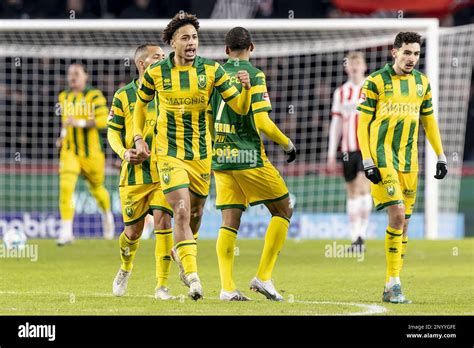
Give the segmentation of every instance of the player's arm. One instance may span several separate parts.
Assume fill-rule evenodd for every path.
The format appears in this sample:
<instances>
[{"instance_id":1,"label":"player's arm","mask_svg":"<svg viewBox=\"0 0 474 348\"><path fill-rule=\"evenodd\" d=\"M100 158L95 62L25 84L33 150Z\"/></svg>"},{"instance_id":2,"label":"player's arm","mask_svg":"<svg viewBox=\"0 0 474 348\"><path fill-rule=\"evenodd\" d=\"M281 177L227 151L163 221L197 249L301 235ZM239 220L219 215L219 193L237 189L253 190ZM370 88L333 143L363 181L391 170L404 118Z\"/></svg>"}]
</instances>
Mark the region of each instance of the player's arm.
<instances>
[{"instance_id":1,"label":"player's arm","mask_svg":"<svg viewBox=\"0 0 474 348\"><path fill-rule=\"evenodd\" d=\"M143 162L139 160L135 149L127 149L123 142L124 140L122 134L124 130L125 126L125 116L123 104L122 100L119 95L115 94L112 105L109 115L107 127L107 137L109 144L115 153L123 160L132 164L138 164Z\"/></svg>"},{"instance_id":2,"label":"player's arm","mask_svg":"<svg viewBox=\"0 0 474 348\"><path fill-rule=\"evenodd\" d=\"M250 90L251 86L250 79L248 72L243 70L238 72L236 76L240 81L243 87L241 92L232 84L228 75L219 63L216 62L216 68L214 84L214 88L218 91L225 102L231 107L233 111L240 115L247 115L249 111L251 102L251 94Z\"/></svg>"},{"instance_id":3,"label":"player's arm","mask_svg":"<svg viewBox=\"0 0 474 348\"><path fill-rule=\"evenodd\" d=\"M209 129L212 141L214 141L215 137L215 133L214 120L213 113L212 102L210 102L207 107L206 112L207 122L209 126ZM211 96L211 101L213 97L214 96Z\"/></svg>"},{"instance_id":4,"label":"player's arm","mask_svg":"<svg viewBox=\"0 0 474 348\"><path fill-rule=\"evenodd\" d=\"M141 85L137 93L137 99L135 105L133 117L133 140L136 146L137 154L140 158L144 160L149 157L151 152L143 138L143 133L146 117L147 105L155 96L155 87L153 79L150 74L150 67L148 67L145 72L141 81Z\"/></svg>"},{"instance_id":5,"label":"player's arm","mask_svg":"<svg viewBox=\"0 0 474 348\"><path fill-rule=\"evenodd\" d=\"M60 135L56 140L55 144L58 149L61 149L63 141L67 134L67 131L64 116L64 112L63 108L65 107L65 93L63 90L58 96L58 103L55 110L55 116L59 116L61 119L61 128Z\"/></svg>"},{"instance_id":6,"label":"player's arm","mask_svg":"<svg viewBox=\"0 0 474 348\"><path fill-rule=\"evenodd\" d=\"M266 135L270 139L281 146L288 156L287 161L288 163L293 162L296 158L296 148L289 137L286 136L277 126L269 116L269 112L273 109L272 108L266 84L265 74L259 71L251 81L252 88L250 88L251 96L251 106L254 117L254 119L257 129Z\"/></svg>"},{"instance_id":7,"label":"player's arm","mask_svg":"<svg viewBox=\"0 0 474 348\"><path fill-rule=\"evenodd\" d=\"M287 162L289 163L294 161L296 158L296 148L290 139L280 130L269 116L268 111L262 111L254 115L254 119L256 124L257 129L263 132L268 138L281 146L288 156Z\"/></svg>"},{"instance_id":8,"label":"player's arm","mask_svg":"<svg viewBox=\"0 0 474 348\"><path fill-rule=\"evenodd\" d=\"M427 92L425 94L422 105L421 104L420 116L425 132L427 138L436 154L438 158L436 169L436 173L435 178L442 179L446 176L447 172L447 159L444 153L439 128L433 112L431 89L430 85L428 84Z\"/></svg>"},{"instance_id":9,"label":"player's arm","mask_svg":"<svg viewBox=\"0 0 474 348\"><path fill-rule=\"evenodd\" d=\"M375 165L371 155L369 137L369 128L370 122L374 116L376 111L376 106L378 98L378 93L377 86L369 76L363 86L360 99L357 108L360 113L359 116L358 128L357 133L359 145L362 155L365 174L366 176L372 183L377 184L381 181L381 175L379 170Z\"/></svg>"},{"instance_id":10,"label":"player's arm","mask_svg":"<svg viewBox=\"0 0 474 348\"><path fill-rule=\"evenodd\" d=\"M333 95L333 102L331 112L331 120L329 133L328 154L328 167L333 171L336 164L337 148L341 137L342 131L342 107L340 97L340 90L337 88Z\"/></svg>"}]
</instances>

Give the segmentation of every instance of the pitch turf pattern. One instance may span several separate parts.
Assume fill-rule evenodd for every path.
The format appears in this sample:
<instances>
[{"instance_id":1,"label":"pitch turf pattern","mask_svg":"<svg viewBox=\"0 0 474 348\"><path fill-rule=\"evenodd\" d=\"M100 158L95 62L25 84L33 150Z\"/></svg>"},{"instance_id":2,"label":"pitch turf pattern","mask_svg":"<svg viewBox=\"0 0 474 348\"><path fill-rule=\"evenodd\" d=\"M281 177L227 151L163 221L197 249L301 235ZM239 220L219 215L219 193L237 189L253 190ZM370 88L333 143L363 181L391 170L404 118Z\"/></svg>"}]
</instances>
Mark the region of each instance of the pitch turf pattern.
<instances>
[{"instance_id":1,"label":"pitch turf pattern","mask_svg":"<svg viewBox=\"0 0 474 348\"><path fill-rule=\"evenodd\" d=\"M168 302L154 300L154 240L142 241L135 261L135 265L126 296L117 299L111 295L112 281L119 266L118 241L88 240L77 241L75 245L58 248L52 240L30 240L29 244L37 244L39 257L37 263L24 259L0 258L0 314L5 315L56 315L229 315L348 315L352 314L399 315L474 315L473 295L474 291L474 239L457 241L410 241L402 277L404 292L414 303L410 305L394 305L381 302L385 270L385 259L382 241L369 241L364 261L360 262L353 258L325 258L325 245L332 245L332 241L288 241L281 254L273 275L277 288L285 298L285 303L276 303L265 300L262 295L248 291L248 283L255 273L263 241L259 240L238 240L238 255L235 260L235 277L237 286L255 301L244 303L218 301L219 281L215 251L215 240L198 240L198 266L204 290L205 299L196 303L185 296L180 300ZM170 287L173 294L187 294L187 289L179 282L177 267L173 263L170 278Z\"/></svg>"}]
</instances>

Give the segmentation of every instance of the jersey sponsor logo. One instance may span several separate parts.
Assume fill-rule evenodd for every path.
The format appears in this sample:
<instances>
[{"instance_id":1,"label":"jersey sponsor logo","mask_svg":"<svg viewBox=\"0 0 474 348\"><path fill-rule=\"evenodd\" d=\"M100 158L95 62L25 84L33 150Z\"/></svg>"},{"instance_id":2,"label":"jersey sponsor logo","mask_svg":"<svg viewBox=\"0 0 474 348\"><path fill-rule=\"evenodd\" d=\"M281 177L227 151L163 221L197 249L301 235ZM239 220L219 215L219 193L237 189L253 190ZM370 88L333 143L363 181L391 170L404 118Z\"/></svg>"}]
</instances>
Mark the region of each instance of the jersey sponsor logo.
<instances>
[{"instance_id":1,"label":"jersey sponsor logo","mask_svg":"<svg viewBox=\"0 0 474 348\"><path fill-rule=\"evenodd\" d=\"M406 197L413 198L415 195L415 191L413 190L406 189L403 191L403 195Z\"/></svg>"},{"instance_id":2,"label":"jersey sponsor logo","mask_svg":"<svg viewBox=\"0 0 474 348\"><path fill-rule=\"evenodd\" d=\"M424 96L423 95L423 85L421 84L417 84L416 87L417 95L420 97Z\"/></svg>"},{"instance_id":3,"label":"jersey sponsor logo","mask_svg":"<svg viewBox=\"0 0 474 348\"><path fill-rule=\"evenodd\" d=\"M171 105L186 105L205 104L206 102L206 98L205 96L201 96L199 97L192 97L182 98L184 97L179 98L173 97L169 97L166 99L168 104Z\"/></svg>"},{"instance_id":4,"label":"jersey sponsor logo","mask_svg":"<svg viewBox=\"0 0 474 348\"><path fill-rule=\"evenodd\" d=\"M205 181L209 181L210 177L210 174L208 173L201 173L200 175L203 180Z\"/></svg>"},{"instance_id":5,"label":"jersey sponsor logo","mask_svg":"<svg viewBox=\"0 0 474 348\"><path fill-rule=\"evenodd\" d=\"M111 108L108 115L108 121L111 121L114 117L114 113L113 108Z\"/></svg>"},{"instance_id":6,"label":"jersey sponsor logo","mask_svg":"<svg viewBox=\"0 0 474 348\"><path fill-rule=\"evenodd\" d=\"M235 134L236 132L235 125L233 125L221 123L216 122L214 125L216 133L224 133Z\"/></svg>"},{"instance_id":7,"label":"jersey sponsor logo","mask_svg":"<svg viewBox=\"0 0 474 348\"><path fill-rule=\"evenodd\" d=\"M389 102L383 102L385 101L380 102L380 108L379 115L399 116L408 115L418 116L420 111L420 104L411 102L403 103L395 103L390 100Z\"/></svg>"},{"instance_id":8,"label":"jersey sponsor logo","mask_svg":"<svg viewBox=\"0 0 474 348\"><path fill-rule=\"evenodd\" d=\"M359 101L359 103L362 103L366 101L366 95L365 93L361 93Z\"/></svg>"},{"instance_id":9,"label":"jersey sponsor logo","mask_svg":"<svg viewBox=\"0 0 474 348\"><path fill-rule=\"evenodd\" d=\"M200 88L204 88L205 87L207 83L207 79L206 75L200 74L198 77L198 85Z\"/></svg>"},{"instance_id":10,"label":"jersey sponsor logo","mask_svg":"<svg viewBox=\"0 0 474 348\"><path fill-rule=\"evenodd\" d=\"M270 100L268 92L266 92L264 93L262 98L266 101L270 101Z\"/></svg>"},{"instance_id":11,"label":"jersey sponsor logo","mask_svg":"<svg viewBox=\"0 0 474 348\"><path fill-rule=\"evenodd\" d=\"M230 76L229 79L232 84L239 84L241 83L239 79L234 75L232 76Z\"/></svg>"}]
</instances>

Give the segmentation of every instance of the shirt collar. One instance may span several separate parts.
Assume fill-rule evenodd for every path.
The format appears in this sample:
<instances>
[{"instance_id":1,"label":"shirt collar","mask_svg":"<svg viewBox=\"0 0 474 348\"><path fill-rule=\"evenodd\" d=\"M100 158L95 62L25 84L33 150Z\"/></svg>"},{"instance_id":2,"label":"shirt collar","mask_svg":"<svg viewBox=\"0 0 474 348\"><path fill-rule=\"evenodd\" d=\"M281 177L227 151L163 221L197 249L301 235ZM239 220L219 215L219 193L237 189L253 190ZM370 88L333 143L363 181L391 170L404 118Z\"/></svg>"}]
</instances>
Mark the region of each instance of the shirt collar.
<instances>
[{"instance_id":1,"label":"shirt collar","mask_svg":"<svg viewBox=\"0 0 474 348\"><path fill-rule=\"evenodd\" d=\"M393 67L393 63L391 64L387 63L385 66L386 70L390 73L391 76L394 76L398 74L394 71ZM413 70L412 68L412 70L409 75L413 75L414 68ZM401 74L400 76L402 76Z\"/></svg>"},{"instance_id":2,"label":"shirt collar","mask_svg":"<svg viewBox=\"0 0 474 348\"><path fill-rule=\"evenodd\" d=\"M166 62L170 69L173 69L171 68L175 67L174 60L175 52L170 52L170 53L167 59L166 58ZM197 67L198 63L198 60L201 58L198 56L196 56L193 62L192 67Z\"/></svg>"},{"instance_id":3,"label":"shirt collar","mask_svg":"<svg viewBox=\"0 0 474 348\"><path fill-rule=\"evenodd\" d=\"M237 58L229 58L227 62L228 63L234 64L235 62L239 62L239 65L250 65L250 62L246 60L241 60Z\"/></svg>"}]
</instances>

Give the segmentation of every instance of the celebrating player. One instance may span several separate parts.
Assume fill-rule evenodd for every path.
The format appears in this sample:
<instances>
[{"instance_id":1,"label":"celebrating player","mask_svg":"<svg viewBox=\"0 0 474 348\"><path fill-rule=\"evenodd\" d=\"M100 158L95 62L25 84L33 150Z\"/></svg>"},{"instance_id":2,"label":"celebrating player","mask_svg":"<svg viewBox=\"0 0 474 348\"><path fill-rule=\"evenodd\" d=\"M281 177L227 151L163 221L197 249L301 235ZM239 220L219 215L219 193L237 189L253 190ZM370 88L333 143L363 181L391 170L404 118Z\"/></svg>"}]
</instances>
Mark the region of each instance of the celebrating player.
<instances>
[{"instance_id":1,"label":"celebrating player","mask_svg":"<svg viewBox=\"0 0 474 348\"><path fill-rule=\"evenodd\" d=\"M106 127L107 119L107 101L100 90L86 85L88 76L83 65L75 63L68 67L68 81L69 89L60 92L58 98L62 119L61 137L56 140L56 146L60 148L60 157L59 178L60 184L59 205L61 220L61 226L57 243L60 246L74 242L73 229L74 206L73 195L79 174L82 174L87 181L90 192L95 198L102 212L102 230L105 239L112 239L114 235L114 219L111 209L110 196L104 185L105 173L105 155L102 148L102 140L98 130Z\"/></svg>"},{"instance_id":2,"label":"celebrating player","mask_svg":"<svg viewBox=\"0 0 474 348\"><path fill-rule=\"evenodd\" d=\"M179 13L172 19L163 32L163 40L173 48L173 52L163 61L153 64L145 70L134 111L134 140L137 150L136 154L139 159L149 157L149 147L143 138L143 130L145 119L146 104L152 100L157 92L159 100L159 112L157 128L157 147L158 165L163 191L174 212L174 236L176 244L174 255L182 269L181 273L183 281L190 287L189 296L195 300L203 297L202 288L197 271L197 248L195 239L199 230L204 204L209 191L211 164L211 141L206 120L206 108L212 92L219 93L230 106L238 112L245 115L249 109L251 100L249 76L247 72L238 72L237 77L245 87L241 93L233 86L223 68L215 61L197 56L199 22L195 16L185 13Z\"/></svg>"},{"instance_id":3,"label":"celebrating player","mask_svg":"<svg viewBox=\"0 0 474 348\"><path fill-rule=\"evenodd\" d=\"M392 52L394 63L390 64L370 75L364 84L358 109L361 113L359 118L358 137L363 159L365 175L371 182L371 192L377 210L387 208L389 221L385 237L385 248L387 264L386 284L383 294L383 301L394 303L411 303L402 293L400 275L408 239L407 231L409 219L412 213L416 195L418 168L417 140L420 117L427 137L438 158L435 179L443 179L447 173L447 160L443 150L439 129L433 112L431 88L427 77L414 68L420 58L421 36L413 32L401 32L396 35Z\"/></svg>"},{"instance_id":4,"label":"celebrating player","mask_svg":"<svg viewBox=\"0 0 474 348\"><path fill-rule=\"evenodd\" d=\"M344 84L336 89L334 93L331 113L332 117L330 128L328 151L328 168L332 173L335 169L337 148L342 134L343 170L347 193L347 211L349 219L352 244L351 248L355 251L363 251L372 203L370 192L370 182L365 178L362 157L357 139L357 125L359 114L357 110L357 106L365 76L367 66L362 52L348 52L345 61L345 70L349 78Z\"/></svg>"},{"instance_id":5,"label":"celebrating player","mask_svg":"<svg viewBox=\"0 0 474 348\"><path fill-rule=\"evenodd\" d=\"M241 70L248 71L251 81L252 104L247 116L243 117L227 105L224 98L217 94L213 95L208 110L213 126L214 142L212 168L215 174L217 198L216 196L216 208L222 210L222 225L220 229L216 246L221 280L220 300L241 301L249 300L236 287L232 276L235 244L242 214L248 205L265 204L272 216L267 230L264 246L256 276L251 280L250 289L259 292L271 300L282 301L282 297L274 287L271 277L277 258L286 238L292 213L288 190L283 179L267 158L260 134L261 131L281 146L288 155L288 163L296 159L296 150L290 139L284 135L267 115L272 109L267 91L264 73L249 62L250 53L255 49L250 34L247 30L241 27L235 27L227 33L225 40L227 54L230 58L223 67L230 77L235 87L241 89L241 83L233 77Z\"/></svg>"},{"instance_id":6,"label":"celebrating player","mask_svg":"<svg viewBox=\"0 0 474 348\"><path fill-rule=\"evenodd\" d=\"M115 93L108 124L108 139L111 146L123 161L121 171L119 188L125 229L119 237L120 255L122 263L113 283L113 292L115 296L123 296L132 270L134 257L139 246L139 241L143 230L146 215L151 212L154 218L155 250L157 284L155 291L155 298L165 300L173 299L166 287L171 263L170 251L173 245L171 223L172 209L167 202L161 189L155 149L155 131L157 116L157 100L153 99L147 106L145 124L143 135L146 142L151 150L151 156L144 160L138 157L133 141L133 110L137 100L137 93L140 80L143 76L145 69L150 65L165 58L164 52L158 45L149 43L140 46L136 49L134 60L140 76Z\"/></svg>"}]
</instances>

